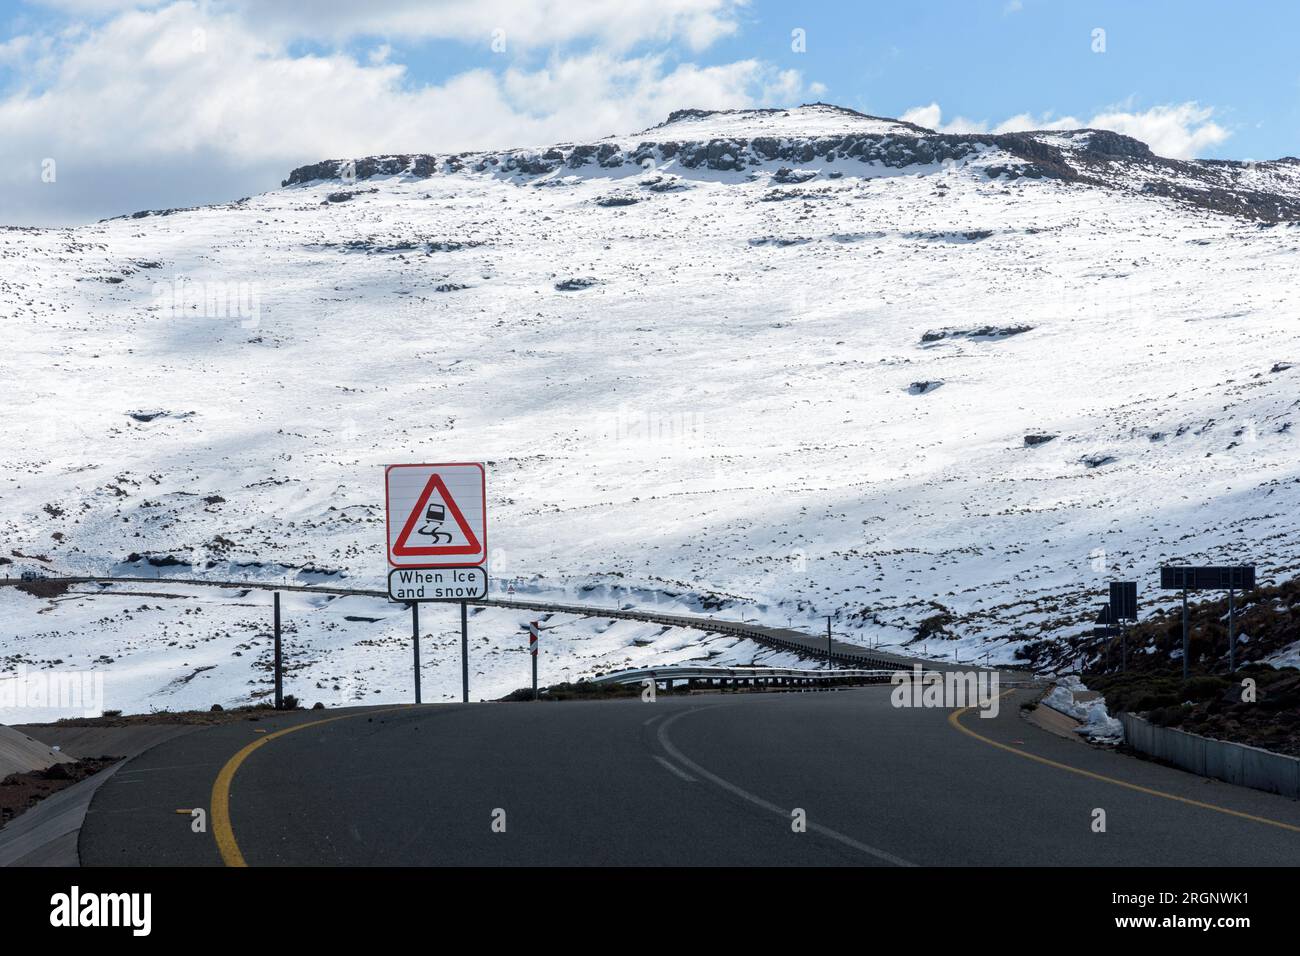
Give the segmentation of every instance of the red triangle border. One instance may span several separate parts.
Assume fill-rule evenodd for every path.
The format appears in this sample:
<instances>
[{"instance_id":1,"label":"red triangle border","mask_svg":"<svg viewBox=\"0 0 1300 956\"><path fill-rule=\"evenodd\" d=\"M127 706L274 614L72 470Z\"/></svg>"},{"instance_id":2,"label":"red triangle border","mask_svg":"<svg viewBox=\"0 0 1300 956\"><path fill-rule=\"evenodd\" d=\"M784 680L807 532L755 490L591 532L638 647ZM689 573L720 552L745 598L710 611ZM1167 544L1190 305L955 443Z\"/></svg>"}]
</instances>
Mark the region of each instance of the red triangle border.
<instances>
[{"instance_id":1,"label":"red triangle border","mask_svg":"<svg viewBox=\"0 0 1300 956\"><path fill-rule=\"evenodd\" d=\"M435 472L431 475L391 550L394 557L436 557L479 554L483 547L464 518L463 514L439 474ZM438 490L444 502L468 542L463 545L452 545L417 547L408 545L408 541L434 490Z\"/></svg>"}]
</instances>

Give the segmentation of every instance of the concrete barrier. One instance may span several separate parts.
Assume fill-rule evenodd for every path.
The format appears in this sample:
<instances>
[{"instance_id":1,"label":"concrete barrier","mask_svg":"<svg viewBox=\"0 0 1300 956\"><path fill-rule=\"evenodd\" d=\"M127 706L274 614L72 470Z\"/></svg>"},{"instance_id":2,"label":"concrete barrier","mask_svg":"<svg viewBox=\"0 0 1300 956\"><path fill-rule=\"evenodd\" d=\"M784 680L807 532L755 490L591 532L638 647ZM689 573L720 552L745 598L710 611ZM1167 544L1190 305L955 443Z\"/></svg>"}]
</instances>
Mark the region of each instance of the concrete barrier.
<instances>
[{"instance_id":1,"label":"concrete barrier","mask_svg":"<svg viewBox=\"0 0 1300 956\"><path fill-rule=\"evenodd\" d=\"M0 725L0 780L14 773L25 773L46 769L57 763L71 762L73 758L52 749L46 744L32 738L24 733L4 725Z\"/></svg>"},{"instance_id":2,"label":"concrete barrier","mask_svg":"<svg viewBox=\"0 0 1300 956\"><path fill-rule=\"evenodd\" d=\"M1125 742L1134 749L1193 773L1239 785L1300 799L1300 759L1241 744L1217 740L1171 728L1157 726L1142 718L1129 713L1119 713L1119 718L1124 725Z\"/></svg>"}]
</instances>

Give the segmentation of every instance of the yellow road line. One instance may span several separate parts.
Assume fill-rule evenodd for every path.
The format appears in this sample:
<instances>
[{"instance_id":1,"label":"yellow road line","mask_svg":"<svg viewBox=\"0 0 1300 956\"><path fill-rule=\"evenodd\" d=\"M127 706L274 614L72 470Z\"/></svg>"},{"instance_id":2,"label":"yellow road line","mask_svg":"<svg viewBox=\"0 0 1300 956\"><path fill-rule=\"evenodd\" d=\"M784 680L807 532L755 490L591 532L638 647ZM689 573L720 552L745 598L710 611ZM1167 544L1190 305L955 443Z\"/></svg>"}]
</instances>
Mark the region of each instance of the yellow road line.
<instances>
[{"instance_id":1,"label":"yellow road line","mask_svg":"<svg viewBox=\"0 0 1300 956\"><path fill-rule=\"evenodd\" d=\"M960 721L961 716L970 711L973 707L963 707L949 714L948 721L953 727L967 735L992 746L1022 757L1062 770L1152 796L1158 797L1299 833L1299 826L1168 793L1079 768L1015 748L984 736L964 726ZM1013 691L1005 691L1000 697L1007 697Z\"/></svg>"},{"instance_id":2,"label":"yellow road line","mask_svg":"<svg viewBox=\"0 0 1300 956\"><path fill-rule=\"evenodd\" d=\"M261 737L245 746L231 757L223 766L213 784L210 810L213 835L224 864L229 867L244 867L248 865L236 841L231 824L229 806L230 786L238 769L251 754L271 741L298 731L360 716L372 716L407 709L411 704L398 707L362 711L299 724Z\"/></svg>"}]
</instances>

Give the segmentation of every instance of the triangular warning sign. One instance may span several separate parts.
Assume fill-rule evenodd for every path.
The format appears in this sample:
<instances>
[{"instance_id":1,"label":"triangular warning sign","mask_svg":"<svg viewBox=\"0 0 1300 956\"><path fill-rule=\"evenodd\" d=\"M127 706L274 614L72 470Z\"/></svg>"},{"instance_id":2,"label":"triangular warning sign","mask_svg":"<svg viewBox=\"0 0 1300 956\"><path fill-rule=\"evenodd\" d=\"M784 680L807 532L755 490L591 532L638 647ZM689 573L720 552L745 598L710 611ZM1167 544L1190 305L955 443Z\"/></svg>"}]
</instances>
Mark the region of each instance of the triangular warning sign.
<instances>
[{"instance_id":1,"label":"triangular warning sign","mask_svg":"<svg viewBox=\"0 0 1300 956\"><path fill-rule=\"evenodd\" d=\"M482 550L481 545L439 474L434 473L430 477L406 521L392 549L392 555L399 557L430 557L477 554ZM435 524L428 523L426 509L435 490L445 508L445 515ZM465 539L465 544L453 544L454 536L439 529L430 533L430 527L438 528L440 521L450 517ZM411 543L409 539L418 527L430 539L428 543ZM446 538L446 543L439 543L442 538Z\"/></svg>"}]
</instances>

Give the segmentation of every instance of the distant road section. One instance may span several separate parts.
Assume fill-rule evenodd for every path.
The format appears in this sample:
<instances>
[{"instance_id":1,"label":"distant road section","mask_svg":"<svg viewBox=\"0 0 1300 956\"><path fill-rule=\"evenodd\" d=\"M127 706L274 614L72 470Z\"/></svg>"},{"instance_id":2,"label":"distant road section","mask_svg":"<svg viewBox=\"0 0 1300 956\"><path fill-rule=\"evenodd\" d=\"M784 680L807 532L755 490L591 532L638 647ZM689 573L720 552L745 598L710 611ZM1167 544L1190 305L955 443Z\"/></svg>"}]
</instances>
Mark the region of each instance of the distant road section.
<instances>
[{"instance_id":1,"label":"distant road section","mask_svg":"<svg viewBox=\"0 0 1300 956\"><path fill-rule=\"evenodd\" d=\"M824 661L828 658L828 640L788 628L776 628L706 616L663 613L636 608L618 609L540 601L485 598L464 603L479 606L490 606L599 617L627 619L736 635L776 649L786 650L812 659ZM91 583L173 584L190 586L251 589L349 595L388 599L387 591L320 585L299 585L244 581L223 581L161 577L64 576L51 579L72 584ZM837 665L864 668L910 668L922 659L890 653L835 639L830 642L830 657ZM977 669L973 663L923 661L929 670ZM0 586L14 586L24 583L16 579L3 579Z\"/></svg>"}]
</instances>

